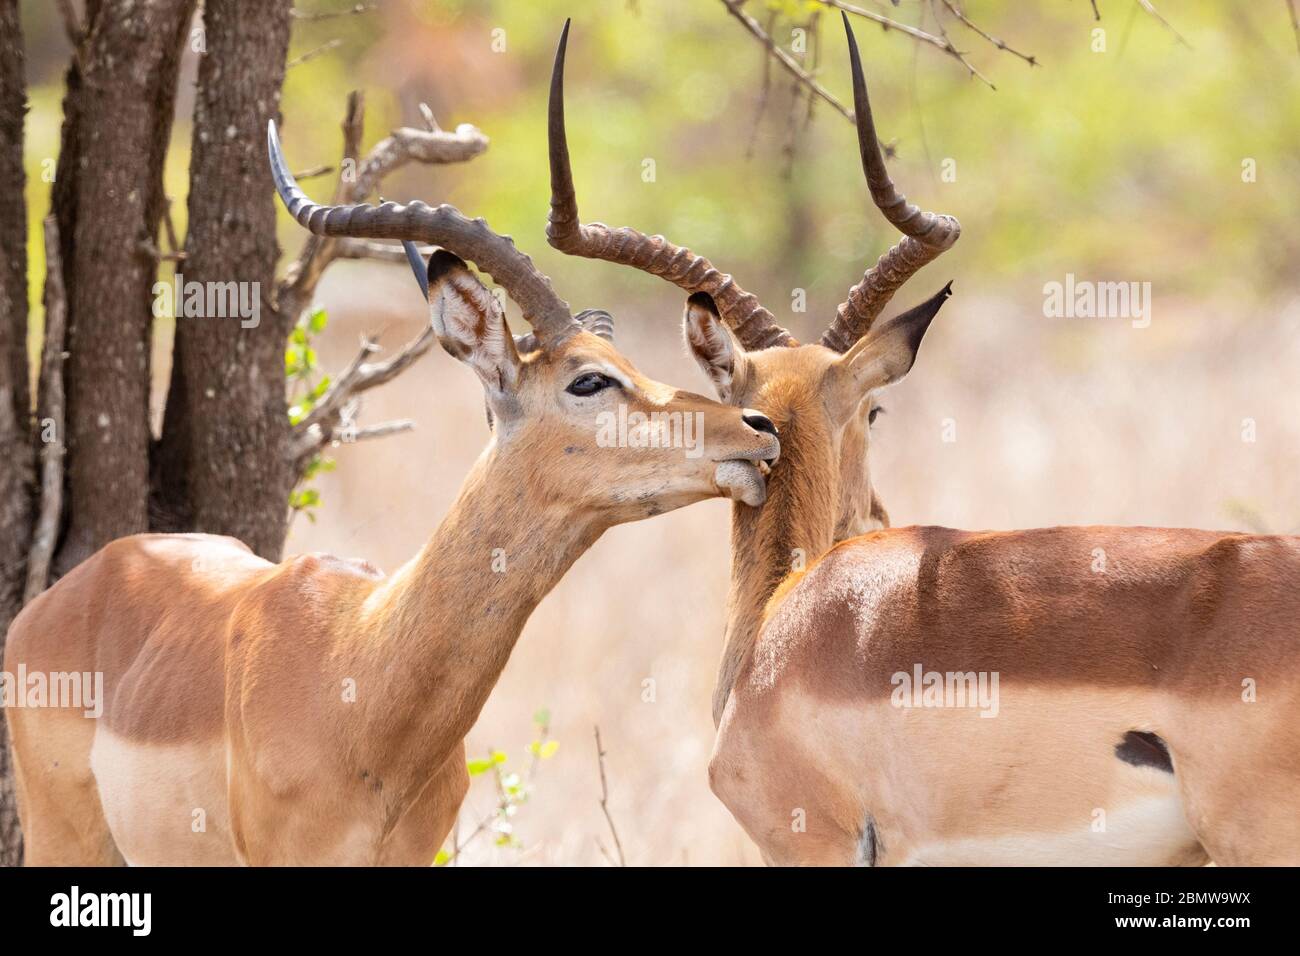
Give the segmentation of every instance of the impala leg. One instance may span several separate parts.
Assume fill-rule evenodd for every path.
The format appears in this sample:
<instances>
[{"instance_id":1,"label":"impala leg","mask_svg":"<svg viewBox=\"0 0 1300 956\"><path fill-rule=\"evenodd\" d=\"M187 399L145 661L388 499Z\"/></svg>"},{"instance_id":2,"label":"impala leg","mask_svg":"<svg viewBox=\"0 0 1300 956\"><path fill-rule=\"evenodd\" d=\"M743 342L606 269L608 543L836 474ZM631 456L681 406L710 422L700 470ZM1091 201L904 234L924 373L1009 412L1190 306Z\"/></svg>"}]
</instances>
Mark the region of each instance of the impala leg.
<instances>
[{"instance_id":1,"label":"impala leg","mask_svg":"<svg viewBox=\"0 0 1300 956\"><path fill-rule=\"evenodd\" d=\"M24 866L118 866L124 863L111 835L88 759L94 736L94 721L56 711L27 712L14 710L9 713L14 769L19 815L24 837Z\"/></svg>"},{"instance_id":2,"label":"impala leg","mask_svg":"<svg viewBox=\"0 0 1300 956\"><path fill-rule=\"evenodd\" d=\"M1259 701L1182 708L1169 742L1176 773L1180 777L1188 821L1213 862L1219 865L1300 865L1300 758L1300 731L1294 716L1300 709L1300 693L1281 691L1267 684L1268 696L1261 692Z\"/></svg>"},{"instance_id":3,"label":"impala leg","mask_svg":"<svg viewBox=\"0 0 1300 956\"><path fill-rule=\"evenodd\" d=\"M379 866L430 866L450 832L469 786L464 747L462 743L412 806L403 816L381 847Z\"/></svg>"},{"instance_id":4,"label":"impala leg","mask_svg":"<svg viewBox=\"0 0 1300 956\"><path fill-rule=\"evenodd\" d=\"M1300 777L1278 773L1260 773L1258 762L1214 774L1208 781L1193 778L1186 790L1189 822L1211 860L1220 866L1300 866Z\"/></svg>"}]
</instances>

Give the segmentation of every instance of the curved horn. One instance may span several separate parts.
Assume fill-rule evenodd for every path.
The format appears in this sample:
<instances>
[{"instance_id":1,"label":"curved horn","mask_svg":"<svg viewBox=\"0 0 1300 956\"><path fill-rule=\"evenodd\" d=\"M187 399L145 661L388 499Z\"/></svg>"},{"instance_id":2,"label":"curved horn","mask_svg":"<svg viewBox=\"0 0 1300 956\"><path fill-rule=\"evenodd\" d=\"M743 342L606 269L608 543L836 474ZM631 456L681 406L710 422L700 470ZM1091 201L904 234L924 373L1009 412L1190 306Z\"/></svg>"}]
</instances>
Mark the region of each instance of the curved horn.
<instances>
[{"instance_id":1,"label":"curved horn","mask_svg":"<svg viewBox=\"0 0 1300 956\"><path fill-rule=\"evenodd\" d=\"M797 344L791 335L776 323L773 315L759 304L757 298L737 285L731 276L720 272L706 259L659 236L649 236L628 227L612 228L601 223L583 224L579 218L565 130L563 94L563 76L570 23L567 19L556 52L550 90L548 133L552 193L547 230L549 244L564 253L631 266L661 277L689 292L707 292L713 297L721 316L747 349Z\"/></svg>"},{"instance_id":2,"label":"curved horn","mask_svg":"<svg viewBox=\"0 0 1300 956\"><path fill-rule=\"evenodd\" d=\"M577 327L566 302L556 294L548 278L535 267L530 258L515 247L510 237L494 233L482 218L470 220L449 204L432 207L418 200L406 205L392 203L327 206L315 203L300 189L285 163L274 121L268 122L268 146L271 170L278 194L295 220L317 236L412 240L441 246L476 265L507 290L541 338L565 334Z\"/></svg>"},{"instance_id":3,"label":"curved horn","mask_svg":"<svg viewBox=\"0 0 1300 956\"><path fill-rule=\"evenodd\" d=\"M897 191L886 169L878 142L857 44L847 15L842 12L849 47L858 140L863 168L873 200L887 220L904 234L904 238L881 257L849 291L847 300L838 307L836 318L821 339L821 344L838 352L845 352L865 333L895 293L909 278L955 243L960 234L960 224L953 216L922 211Z\"/></svg>"}]
</instances>

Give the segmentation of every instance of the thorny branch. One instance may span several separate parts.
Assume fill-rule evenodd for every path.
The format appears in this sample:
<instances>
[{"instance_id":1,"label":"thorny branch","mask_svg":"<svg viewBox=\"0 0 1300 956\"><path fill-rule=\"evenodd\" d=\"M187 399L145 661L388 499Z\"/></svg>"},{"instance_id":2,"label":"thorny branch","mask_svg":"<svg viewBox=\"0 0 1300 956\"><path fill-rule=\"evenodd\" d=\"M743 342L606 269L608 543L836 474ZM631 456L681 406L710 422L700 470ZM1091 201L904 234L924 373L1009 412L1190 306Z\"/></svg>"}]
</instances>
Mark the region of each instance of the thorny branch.
<instances>
[{"instance_id":1,"label":"thorny branch","mask_svg":"<svg viewBox=\"0 0 1300 956\"><path fill-rule=\"evenodd\" d=\"M1037 60L1035 56L1025 54L1011 47L1003 41L989 34L968 18L956 0L942 0L944 5L961 23L1000 50L1007 52L1024 60L1031 66L1037 65Z\"/></svg>"},{"instance_id":2,"label":"thorny branch","mask_svg":"<svg viewBox=\"0 0 1300 956\"><path fill-rule=\"evenodd\" d=\"M921 44L931 46L956 60L973 76L995 89L993 84L968 60L966 54L955 46L943 26L940 6L954 19L998 50L1011 54L1034 66L1038 62L1035 56L1020 52L982 28L968 16L956 0L924 0L936 19L938 35L843 0L813 0L813 2L877 24L885 31L894 30ZM815 70L808 71L793 57L776 43L771 34L771 20L766 29L742 9L745 0L722 0L723 5L787 72L814 97L820 98L831 105L850 122L854 122L854 114L816 81Z\"/></svg>"},{"instance_id":3,"label":"thorny branch","mask_svg":"<svg viewBox=\"0 0 1300 956\"><path fill-rule=\"evenodd\" d=\"M761 25L742 9L742 0L722 0L725 7L768 51L777 61L814 95L822 99L829 104L847 120L854 122L853 113L803 69L790 55L777 44Z\"/></svg>"}]
</instances>

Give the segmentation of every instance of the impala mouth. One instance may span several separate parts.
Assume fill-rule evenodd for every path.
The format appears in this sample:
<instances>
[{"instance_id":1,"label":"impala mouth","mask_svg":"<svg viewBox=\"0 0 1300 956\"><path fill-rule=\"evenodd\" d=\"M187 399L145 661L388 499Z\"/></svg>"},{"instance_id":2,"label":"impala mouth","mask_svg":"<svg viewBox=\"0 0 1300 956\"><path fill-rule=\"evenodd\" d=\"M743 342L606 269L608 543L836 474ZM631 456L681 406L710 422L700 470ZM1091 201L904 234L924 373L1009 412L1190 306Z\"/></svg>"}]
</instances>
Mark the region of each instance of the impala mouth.
<instances>
[{"instance_id":1,"label":"impala mouth","mask_svg":"<svg viewBox=\"0 0 1300 956\"><path fill-rule=\"evenodd\" d=\"M742 502L753 507L761 506L766 498L766 477L771 471L768 461L763 460L755 461L747 459L728 459L718 463L715 470L715 483L724 496L734 501Z\"/></svg>"}]
</instances>

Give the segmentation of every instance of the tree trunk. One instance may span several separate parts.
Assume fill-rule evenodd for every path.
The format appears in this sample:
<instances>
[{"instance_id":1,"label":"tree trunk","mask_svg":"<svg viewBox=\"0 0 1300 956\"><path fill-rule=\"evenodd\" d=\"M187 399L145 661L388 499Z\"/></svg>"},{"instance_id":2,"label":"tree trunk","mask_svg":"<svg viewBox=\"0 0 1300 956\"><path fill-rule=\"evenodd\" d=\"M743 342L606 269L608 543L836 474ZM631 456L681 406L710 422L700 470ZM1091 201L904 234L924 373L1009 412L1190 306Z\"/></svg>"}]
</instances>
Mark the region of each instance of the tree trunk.
<instances>
[{"instance_id":1,"label":"tree trunk","mask_svg":"<svg viewBox=\"0 0 1300 956\"><path fill-rule=\"evenodd\" d=\"M102 0L87 4L88 39L70 71L55 206L62 238L68 306L67 416L68 422L66 472L68 523L54 571L60 575L114 538L148 529L149 367L153 285L158 262L146 249L154 244L164 206L162 163L171 129L181 45L187 34L196 0Z\"/></svg>"},{"instance_id":2,"label":"tree trunk","mask_svg":"<svg viewBox=\"0 0 1300 956\"><path fill-rule=\"evenodd\" d=\"M22 149L26 100L23 53L17 0L0 0L0 184L0 285L0 517L0 658L2 662L5 633L21 605L33 511L32 501L33 454L26 340L28 312L25 185ZM3 709L0 709L0 865L15 865L21 861L21 837L15 803Z\"/></svg>"},{"instance_id":3,"label":"tree trunk","mask_svg":"<svg viewBox=\"0 0 1300 956\"><path fill-rule=\"evenodd\" d=\"M200 62L192 144L185 283L237 283L258 298L261 312L255 327L237 317L179 317L177 323L173 368L163 437L156 451L156 496L192 530L235 536L265 558L278 561L285 541L288 495L296 478L288 452L289 425L285 397L284 347L295 316L275 310L275 268L279 255L275 234L275 199L266 161L266 123L277 116L290 30L290 0L252 4L239 0L206 0L204 5L205 53Z\"/></svg>"}]
</instances>

